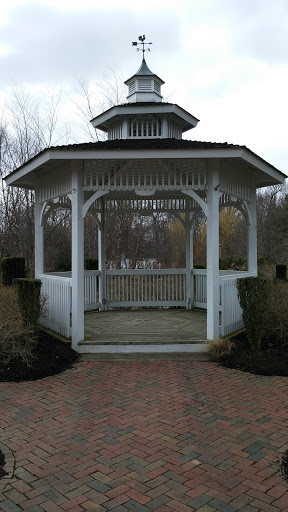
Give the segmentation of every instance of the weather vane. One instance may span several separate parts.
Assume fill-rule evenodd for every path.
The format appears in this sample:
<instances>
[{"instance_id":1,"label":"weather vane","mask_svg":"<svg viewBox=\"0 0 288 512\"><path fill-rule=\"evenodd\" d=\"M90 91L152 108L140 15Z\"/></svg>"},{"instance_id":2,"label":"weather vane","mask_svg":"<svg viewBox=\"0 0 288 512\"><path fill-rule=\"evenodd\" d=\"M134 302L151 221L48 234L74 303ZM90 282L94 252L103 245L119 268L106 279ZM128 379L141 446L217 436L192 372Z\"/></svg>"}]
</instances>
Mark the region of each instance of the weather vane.
<instances>
[{"instance_id":1,"label":"weather vane","mask_svg":"<svg viewBox=\"0 0 288 512\"><path fill-rule=\"evenodd\" d=\"M153 43L149 42L150 43L145 42L145 35L141 36L140 37L139 35L138 40L142 42L132 42L132 46L135 46L142 45L142 49L141 49L137 47L137 51L142 51L143 53L143 57L144 59L144 55L145 51L150 51L150 48L145 48L145 45L150 45Z\"/></svg>"}]
</instances>

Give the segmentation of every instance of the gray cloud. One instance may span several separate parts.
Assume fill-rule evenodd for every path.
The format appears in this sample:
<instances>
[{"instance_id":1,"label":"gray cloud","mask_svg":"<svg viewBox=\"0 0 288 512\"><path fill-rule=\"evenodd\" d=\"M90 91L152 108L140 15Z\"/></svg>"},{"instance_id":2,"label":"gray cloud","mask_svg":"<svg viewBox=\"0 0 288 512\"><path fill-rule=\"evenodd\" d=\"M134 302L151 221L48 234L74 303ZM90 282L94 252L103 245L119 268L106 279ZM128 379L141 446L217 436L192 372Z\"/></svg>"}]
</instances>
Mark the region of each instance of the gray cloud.
<instances>
[{"instance_id":1,"label":"gray cloud","mask_svg":"<svg viewBox=\"0 0 288 512\"><path fill-rule=\"evenodd\" d=\"M218 9L219 22L222 19L227 26L231 28L231 42L236 54L253 58L272 63L279 63L287 61L288 49L288 37L287 33L288 19L288 4L287 0L243 0L239 1L223 0L217 3Z\"/></svg>"},{"instance_id":2,"label":"gray cloud","mask_svg":"<svg viewBox=\"0 0 288 512\"><path fill-rule=\"evenodd\" d=\"M149 27L149 33L148 37L152 39L158 58L162 59L165 51L171 53L177 51L178 27L177 19L169 12L161 14L161 19L148 13L137 13L130 9L115 9L108 11L98 9L89 9L66 11L58 10L45 5L27 4L11 11L8 23L1 29L1 43L11 49L9 53L0 56L0 64L1 70L0 85L5 86L13 80L19 83L63 82L70 81L76 76L84 76L87 80L95 76L100 78L105 68L119 64L124 67L127 62L131 68L132 53L136 51L131 47L131 41L137 39L137 35L142 34L143 27ZM140 63L141 57L135 55L135 72ZM165 38L165 50L158 42ZM168 33L171 37L167 40Z\"/></svg>"}]
</instances>

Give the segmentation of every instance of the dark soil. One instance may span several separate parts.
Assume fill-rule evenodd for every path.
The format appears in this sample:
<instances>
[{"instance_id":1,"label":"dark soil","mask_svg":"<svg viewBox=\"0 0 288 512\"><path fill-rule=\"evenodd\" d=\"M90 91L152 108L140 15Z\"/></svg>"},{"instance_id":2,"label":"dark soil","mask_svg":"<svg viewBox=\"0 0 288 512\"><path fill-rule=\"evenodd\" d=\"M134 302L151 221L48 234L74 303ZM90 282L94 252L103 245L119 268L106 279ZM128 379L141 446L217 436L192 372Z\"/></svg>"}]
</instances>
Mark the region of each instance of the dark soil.
<instances>
[{"instance_id":1,"label":"dark soil","mask_svg":"<svg viewBox=\"0 0 288 512\"><path fill-rule=\"evenodd\" d=\"M36 347L35 358L33 361L31 367L18 360L15 360L7 365L0 363L0 382L9 382L32 381L44 378L49 376L58 374L71 367L76 362L78 357L76 352L71 349L70 345L63 342L41 331Z\"/></svg>"},{"instance_id":2,"label":"dark soil","mask_svg":"<svg viewBox=\"0 0 288 512\"><path fill-rule=\"evenodd\" d=\"M2 451L0 449L0 479L4 477L4 476L8 474L3 468L4 468L5 462L5 457Z\"/></svg>"},{"instance_id":3,"label":"dark soil","mask_svg":"<svg viewBox=\"0 0 288 512\"><path fill-rule=\"evenodd\" d=\"M263 349L260 353L256 352L250 352L245 332L232 339L235 344L235 349L229 354L221 356L217 361L221 366L252 373L257 375L270 376L288 376L288 346L279 347L270 342L263 343Z\"/></svg>"},{"instance_id":4,"label":"dark soil","mask_svg":"<svg viewBox=\"0 0 288 512\"><path fill-rule=\"evenodd\" d=\"M288 483L288 450L287 450L282 454L281 465L281 471L283 476Z\"/></svg>"}]
</instances>

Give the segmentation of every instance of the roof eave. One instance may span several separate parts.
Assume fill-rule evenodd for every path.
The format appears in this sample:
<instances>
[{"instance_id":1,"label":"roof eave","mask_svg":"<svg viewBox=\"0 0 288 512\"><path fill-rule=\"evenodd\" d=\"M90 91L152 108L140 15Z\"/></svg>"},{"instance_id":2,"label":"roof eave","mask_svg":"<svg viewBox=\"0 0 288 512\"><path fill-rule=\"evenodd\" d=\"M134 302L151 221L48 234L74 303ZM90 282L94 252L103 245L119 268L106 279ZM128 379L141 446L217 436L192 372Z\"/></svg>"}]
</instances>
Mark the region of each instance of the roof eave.
<instances>
[{"instance_id":1,"label":"roof eave","mask_svg":"<svg viewBox=\"0 0 288 512\"><path fill-rule=\"evenodd\" d=\"M199 119L177 105L175 104L167 104L160 102L159 103L137 106L137 103L130 103L120 106L115 106L104 112L90 121L93 127L106 132L108 131L108 122L117 117L121 117L127 115L134 114L136 107L137 109L137 113L142 114L150 113L165 114L173 114L182 120L183 132L184 132L197 126Z\"/></svg>"},{"instance_id":2,"label":"roof eave","mask_svg":"<svg viewBox=\"0 0 288 512\"><path fill-rule=\"evenodd\" d=\"M22 186L24 176L35 171L49 162L54 160L93 160L104 159L108 160L137 159L179 158L179 149L109 149L109 152L103 148L98 150L92 149L73 149L50 148L44 151L40 154L8 175L5 179L7 185L11 185ZM181 149L181 158L204 158L208 159L231 158L240 158L256 170L259 170L267 176L267 180L263 179L258 186L263 187L275 184L285 183L286 175L244 146L240 146L235 148L197 148Z\"/></svg>"}]
</instances>

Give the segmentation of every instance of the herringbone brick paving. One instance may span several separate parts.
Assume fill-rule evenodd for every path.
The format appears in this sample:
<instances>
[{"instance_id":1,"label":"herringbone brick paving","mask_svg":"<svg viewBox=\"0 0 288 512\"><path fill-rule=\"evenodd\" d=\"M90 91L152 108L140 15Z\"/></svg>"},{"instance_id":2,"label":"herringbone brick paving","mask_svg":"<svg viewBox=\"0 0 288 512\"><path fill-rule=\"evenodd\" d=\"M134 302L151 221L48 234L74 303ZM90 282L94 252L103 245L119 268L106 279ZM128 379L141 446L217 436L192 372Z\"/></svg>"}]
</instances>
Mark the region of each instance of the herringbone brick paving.
<instances>
[{"instance_id":1,"label":"herringbone brick paving","mask_svg":"<svg viewBox=\"0 0 288 512\"><path fill-rule=\"evenodd\" d=\"M215 512L288 512L288 485L280 473L281 453L288 448L288 379L279 377L261 377L221 368L210 362L142 361L123 362L82 362L60 375L33 382L0 384L1 407L0 424L0 447L5 453L8 476L0 481L0 511L5 512L81 512L85 511L150 512Z\"/></svg>"}]
</instances>

